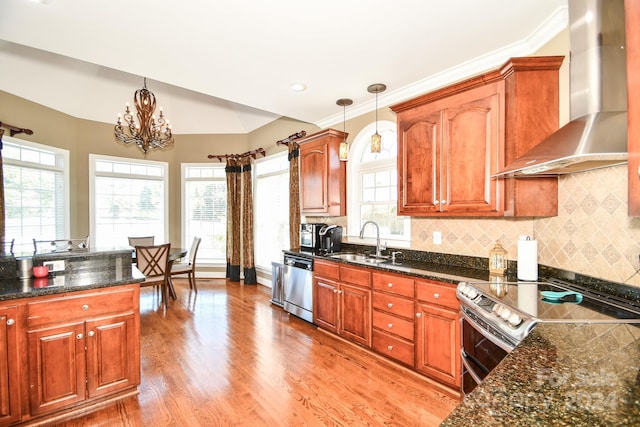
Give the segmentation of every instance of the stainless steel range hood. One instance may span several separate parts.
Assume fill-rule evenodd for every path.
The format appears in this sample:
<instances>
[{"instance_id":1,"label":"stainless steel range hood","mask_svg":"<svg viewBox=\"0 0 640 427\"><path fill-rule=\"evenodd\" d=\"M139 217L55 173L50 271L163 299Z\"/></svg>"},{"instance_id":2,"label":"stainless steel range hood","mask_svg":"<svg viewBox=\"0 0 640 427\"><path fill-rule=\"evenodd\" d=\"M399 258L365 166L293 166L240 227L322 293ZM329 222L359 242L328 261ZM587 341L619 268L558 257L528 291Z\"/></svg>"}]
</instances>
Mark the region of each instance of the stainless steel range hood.
<instances>
[{"instance_id":1,"label":"stainless steel range hood","mask_svg":"<svg viewBox=\"0 0 640 427\"><path fill-rule=\"evenodd\" d=\"M624 0L569 0L569 15L571 54L570 63L570 99L571 121L525 154L508 165L495 176L511 176L518 177L565 174L627 163L627 101Z\"/></svg>"}]
</instances>

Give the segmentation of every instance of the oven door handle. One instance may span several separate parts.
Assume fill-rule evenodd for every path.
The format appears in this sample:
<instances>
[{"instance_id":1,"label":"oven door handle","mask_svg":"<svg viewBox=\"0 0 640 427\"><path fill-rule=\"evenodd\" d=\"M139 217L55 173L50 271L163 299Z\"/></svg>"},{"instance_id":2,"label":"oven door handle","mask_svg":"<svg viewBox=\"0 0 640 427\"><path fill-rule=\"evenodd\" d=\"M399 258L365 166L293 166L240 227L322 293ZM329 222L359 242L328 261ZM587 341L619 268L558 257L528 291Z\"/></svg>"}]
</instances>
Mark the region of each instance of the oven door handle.
<instances>
[{"instance_id":1,"label":"oven door handle","mask_svg":"<svg viewBox=\"0 0 640 427\"><path fill-rule=\"evenodd\" d=\"M470 365L466 359L466 357L471 356L462 349L461 350L461 356L463 365L467 368L467 374L468 372L476 383L477 384L481 384L482 380ZM481 363L480 366L482 366Z\"/></svg>"},{"instance_id":2,"label":"oven door handle","mask_svg":"<svg viewBox=\"0 0 640 427\"><path fill-rule=\"evenodd\" d=\"M506 343L493 336L493 334L486 332L483 333L484 328L479 325L471 318L466 314L464 310L461 310L461 315L474 329L480 333L487 339L508 353L514 350L514 346Z\"/></svg>"},{"instance_id":3,"label":"oven door handle","mask_svg":"<svg viewBox=\"0 0 640 427\"><path fill-rule=\"evenodd\" d=\"M463 349L461 349L461 353L463 358L467 358L477 365L477 366L485 375L489 374L490 371L474 356L468 353Z\"/></svg>"}]
</instances>

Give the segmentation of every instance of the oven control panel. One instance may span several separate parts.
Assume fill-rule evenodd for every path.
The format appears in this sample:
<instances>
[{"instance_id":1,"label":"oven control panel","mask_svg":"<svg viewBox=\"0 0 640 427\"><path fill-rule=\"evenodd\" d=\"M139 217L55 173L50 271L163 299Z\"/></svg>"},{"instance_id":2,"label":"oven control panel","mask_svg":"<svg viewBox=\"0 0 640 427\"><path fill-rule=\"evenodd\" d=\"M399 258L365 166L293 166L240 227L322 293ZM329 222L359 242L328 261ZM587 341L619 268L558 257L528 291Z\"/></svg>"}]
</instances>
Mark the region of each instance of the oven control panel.
<instances>
[{"instance_id":1,"label":"oven control panel","mask_svg":"<svg viewBox=\"0 0 640 427\"><path fill-rule=\"evenodd\" d=\"M494 328L498 328L511 336L517 341L525 336L533 325L531 318L484 294L467 282L460 282L457 287L457 294L465 313L473 313L476 317L481 316L487 322L493 325Z\"/></svg>"}]
</instances>

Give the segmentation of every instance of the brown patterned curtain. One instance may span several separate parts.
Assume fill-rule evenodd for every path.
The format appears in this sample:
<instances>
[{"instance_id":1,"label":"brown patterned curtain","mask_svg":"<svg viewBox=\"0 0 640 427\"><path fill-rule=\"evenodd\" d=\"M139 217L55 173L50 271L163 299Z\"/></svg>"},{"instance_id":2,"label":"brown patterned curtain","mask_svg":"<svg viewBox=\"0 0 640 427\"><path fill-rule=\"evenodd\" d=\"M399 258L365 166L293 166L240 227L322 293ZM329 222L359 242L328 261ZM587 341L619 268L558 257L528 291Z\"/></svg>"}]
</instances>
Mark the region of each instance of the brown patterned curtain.
<instances>
[{"instance_id":1,"label":"brown patterned curtain","mask_svg":"<svg viewBox=\"0 0 640 427\"><path fill-rule=\"evenodd\" d=\"M290 249L298 249L300 245L299 237L300 227L300 215L299 162L299 145L293 141L288 144L289 153L288 157L290 164L289 189L289 229Z\"/></svg>"},{"instance_id":2,"label":"brown patterned curtain","mask_svg":"<svg viewBox=\"0 0 640 427\"><path fill-rule=\"evenodd\" d=\"M251 173L251 157L244 157L238 162L242 169L241 175L242 183L242 243L244 274L244 284L257 284L257 278L254 257L253 220L252 180Z\"/></svg>"},{"instance_id":3,"label":"brown patterned curtain","mask_svg":"<svg viewBox=\"0 0 640 427\"><path fill-rule=\"evenodd\" d=\"M227 225L226 248L227 263L226 272L226 277L232 281L236 282L240 281L240 243L241 239L240 230L240 194L241 188L239 184L241 168L236 159L228 158L225 169L227 182Z\"/></svg>"}]
</instances>

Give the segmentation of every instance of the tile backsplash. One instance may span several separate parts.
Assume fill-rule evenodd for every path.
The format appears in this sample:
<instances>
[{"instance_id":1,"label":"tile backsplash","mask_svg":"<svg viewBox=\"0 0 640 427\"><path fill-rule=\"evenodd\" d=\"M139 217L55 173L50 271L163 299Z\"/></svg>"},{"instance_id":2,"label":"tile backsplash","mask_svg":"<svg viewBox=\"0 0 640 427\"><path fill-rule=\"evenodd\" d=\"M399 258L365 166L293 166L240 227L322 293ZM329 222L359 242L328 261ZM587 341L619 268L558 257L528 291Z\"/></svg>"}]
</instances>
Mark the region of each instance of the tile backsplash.
<instances>
[{"instance_id":1,"label":"tile backsplash","mask_svg":"<svg viewBox=\"0 0 640 427\"><path fill-rule=\"evenodd\" d=\"M572 271L606 280L640 286L640 218L627 216L627 167L623 165L568 175L559 177L559 212L557 217L533 219L482 219L412 218L412 249L486 257L497 239L508 252L508 259L517 260L517 241L520 235L529 235L538 240L538 258L540 264ZM443 241L441 245L434 245L432 239L433 231L442 231Z\"/></svg>"}]
</instances>

